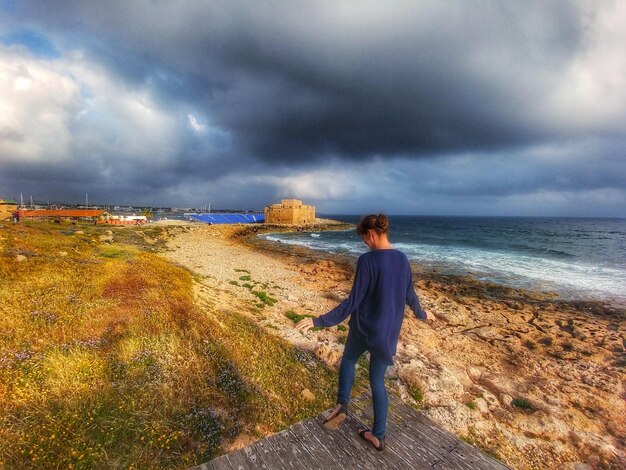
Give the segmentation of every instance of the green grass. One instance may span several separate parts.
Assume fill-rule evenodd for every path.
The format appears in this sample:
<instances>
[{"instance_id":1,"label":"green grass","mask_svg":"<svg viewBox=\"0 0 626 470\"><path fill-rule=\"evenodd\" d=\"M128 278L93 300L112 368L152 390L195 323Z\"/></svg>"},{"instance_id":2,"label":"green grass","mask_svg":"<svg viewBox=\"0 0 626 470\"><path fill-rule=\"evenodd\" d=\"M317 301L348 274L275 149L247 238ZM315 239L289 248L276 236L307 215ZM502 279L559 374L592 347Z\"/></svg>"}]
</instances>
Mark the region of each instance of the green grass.
<instances>
[{"instance_id":1,"label":"green grass","mask_svg":"<svg viewBox=\"0 0 626 470\"><path fill-rule=\"evenodd\" d=\"M100 248L100 256L107 258L112 258L129 257L133 255L133 254L129 249L119 245L105 245Z\"/></svg>"},{"instance_id":2,"label":"green grass","mask_svg":"<svg viewBox=\"0 0 626 470\"><path fill-rule=\"evenodd\" d=\"M254 290L250 292L262 301L261 302L266 305L271 306L278 302L278 300L274 298L269 296L266 292L262 291L254 291Z\"/></svg>"},{"instance_id":3,"label":"green grass","mask_svg":"<svg viewBox=\"0 0 626 470\"><path fill-rule=\"evenodd\" d=\"M337 325L337 330L344 332L348 331L347 330L347 327L343 325L339 324L341 325Z\"/></svg>"},{"instance_id":4,"label":"green grass","mask_svg":"<svg viewBox=\"0 0 626 470\"><path fill-rule=\"evenodd\" d=\"M244 281L249 281L251 280L251 276L247 275L243 275L239 277L239 280Z\"/></svg>"},{"instance_id":5,"label":"green grass","mask_svg":"<svg viewBox=\"0 0 626 470\"><path fill-rule=\"evenodd\" d=\"M187 468L217 456L240 435L259 437L276 432L300 420L318 414L334 401L337 372L326 367L312 354L297 349L256 326L244 312L224 311L224 305L199 304L193 293L194 278L190 272L166 261L143 244L143 238L130 227L123 230L125 242L120 241L115 230L115 245L102 246L98 239L101 227L28 223L0 227L0 434L0 468ZM304 387L314 392L317 400L307 403L297 398ZM16 254L24 254L28 260L17 263Z\"/></svg>"},{"instance_id":6,"label":"green grass","mask_svg":"<svg viewBox=\"0 0 626 470\"><path fill-rule=\"evenodd\" d=\"M295 324L306 318L315 318L315 316L314 315L304 314L298 314L295 312L291 310L288 311L283 314ZM323 329L324 328L318 327L314 327L309 331L318 331Z\"/></svg>"},{"instance_id":7,"label":"green grass","mask_svg":"<svg viewBox=\"0 0 626 470\"><path fill-rule=\"evenodd\" d=\"M304 314L298 314L292 310L288 310L283 314L289 319L293 321L291 322L297 323L302 320L306 318L315 318L315 316L314 315Z\"/></svg>"},{"instance_id":8,"label":"green grass","mask_svg":"<svg viewBox=\"0 0 626 470\"><path fill-rule=\"evenodd\" d=\"M476 410L478 407L475 401L470 401L466 403L466 405L467 407L472 410Z\"/></svg>"},{"instance_id":9,"label":"green grass","mask_svg":"<svg viewBox=\"0 0 626 470\"><path fill-rule=\"evenodd\" d=\"M423 407L424 397L424 393L420 385L414 384L408 384L408 390L409 394L414 401L418 409L421 409Z\"/></svg>"}]
</instances>

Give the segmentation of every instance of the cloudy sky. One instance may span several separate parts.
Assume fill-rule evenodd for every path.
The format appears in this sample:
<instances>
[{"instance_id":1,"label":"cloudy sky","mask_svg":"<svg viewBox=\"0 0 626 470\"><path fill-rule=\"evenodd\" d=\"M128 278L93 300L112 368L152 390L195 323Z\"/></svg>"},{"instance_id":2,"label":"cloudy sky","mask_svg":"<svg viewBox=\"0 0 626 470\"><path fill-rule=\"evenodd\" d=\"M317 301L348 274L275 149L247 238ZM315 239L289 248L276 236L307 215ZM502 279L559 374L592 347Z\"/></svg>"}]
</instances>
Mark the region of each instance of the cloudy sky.
<instances>
[{"instance_id":1,"label":"cloudy sky","mask_svg":"<svg viewBox=\"0 0 626 470\"><path fill-rule=\"evenodd\" d=\"M258 209L283 197L297 197L327 213L360 213L383 210L393 214L626 216L626 4L623 0L423 1L318 0L311 2L268 0L108 0L0 0L0 198L32 195L35 200L81 202L88 192L90 201L113 204Z\"/></svg>"}]
</instances>

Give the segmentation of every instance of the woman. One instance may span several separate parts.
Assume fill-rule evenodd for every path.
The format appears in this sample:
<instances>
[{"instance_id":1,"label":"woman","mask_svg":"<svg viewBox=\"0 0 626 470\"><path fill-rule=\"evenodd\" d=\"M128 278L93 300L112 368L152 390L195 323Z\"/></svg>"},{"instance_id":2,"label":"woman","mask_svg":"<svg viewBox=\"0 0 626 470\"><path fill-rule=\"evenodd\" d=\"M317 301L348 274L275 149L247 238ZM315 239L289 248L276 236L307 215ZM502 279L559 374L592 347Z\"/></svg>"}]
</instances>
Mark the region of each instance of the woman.
<instances>
[{"instance_id":1,"label":"woman","mask_svg":"<svg viewBox=\"0 0 626 470\"><path fill-rule=\"evenodd\" d=\"M360 429L358 434L378 451L384 450L388 403L384 380L385 371L393 362L406 303L418 318L424 320L432 317L421 309L419 301L412 284L412 275L409 263L405 255L391 246L388 239L388 218L383 214L365 216L357 227L357 232L371 251L360 256L357 263L354 283L349 297L328 313L314 319L308 318L302 320L295 326L303 332L313 327L330 327L338 324L350 315L350 329L340 366L337 405L323 424L328 428L335 429L347 418L347 408L354 379L356 362L366 350L370 353L369 375L374 411L373 429Z\"/></svg>"}]
</instances>

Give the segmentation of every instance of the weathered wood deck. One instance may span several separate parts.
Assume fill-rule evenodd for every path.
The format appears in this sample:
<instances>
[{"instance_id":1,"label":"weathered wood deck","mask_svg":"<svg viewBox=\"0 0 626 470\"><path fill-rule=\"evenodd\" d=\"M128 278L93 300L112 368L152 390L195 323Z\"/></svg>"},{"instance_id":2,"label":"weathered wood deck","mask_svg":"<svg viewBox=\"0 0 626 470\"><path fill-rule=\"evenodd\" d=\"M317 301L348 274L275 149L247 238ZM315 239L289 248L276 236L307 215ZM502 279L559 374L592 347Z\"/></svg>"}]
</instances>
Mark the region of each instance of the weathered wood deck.
<instances>
[{"instance_id":1,"label":"weathered wood deck","mask_svg":"<svg viewBox=\"0 0 626 470\"><path fill-rule=\"evenodd\" d=\"M322 424L326 413L315 418L297 423L283 431L256 442L240 450L225 455L194 468L194 470L299 469L458 469L470 470L485 469L503 470L508 468L440 427L421 413L390 395L390 402L385 452L377 452L357 435L357 428L370 426L372 413L370 397L365 395L351 401L348 419L335 431L327 431Z\"/></svg>"}]
</instances>

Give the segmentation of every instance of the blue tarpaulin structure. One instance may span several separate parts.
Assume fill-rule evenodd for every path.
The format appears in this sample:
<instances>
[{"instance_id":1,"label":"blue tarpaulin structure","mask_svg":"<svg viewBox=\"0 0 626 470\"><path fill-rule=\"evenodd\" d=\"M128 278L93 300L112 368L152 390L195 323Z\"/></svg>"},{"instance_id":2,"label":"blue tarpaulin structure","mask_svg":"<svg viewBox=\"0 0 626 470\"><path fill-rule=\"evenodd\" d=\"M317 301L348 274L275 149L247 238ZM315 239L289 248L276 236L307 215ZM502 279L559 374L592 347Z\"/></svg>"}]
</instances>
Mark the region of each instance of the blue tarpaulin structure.
<instances>
[{"instance_id":1,"label":"blue tarpaulin structure","mask_svg":"<svg viewBox=\"0 0 626 470\"><path fill-rule=\"evenodd\" d=\"M246 213L213 213L207 214L193 214L188 216L192 220L209 224L224 224L247 223L264 223L264 213L256 213L252 214Z\"/></svg>"}]
</instances>

